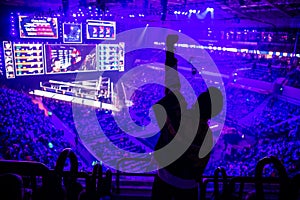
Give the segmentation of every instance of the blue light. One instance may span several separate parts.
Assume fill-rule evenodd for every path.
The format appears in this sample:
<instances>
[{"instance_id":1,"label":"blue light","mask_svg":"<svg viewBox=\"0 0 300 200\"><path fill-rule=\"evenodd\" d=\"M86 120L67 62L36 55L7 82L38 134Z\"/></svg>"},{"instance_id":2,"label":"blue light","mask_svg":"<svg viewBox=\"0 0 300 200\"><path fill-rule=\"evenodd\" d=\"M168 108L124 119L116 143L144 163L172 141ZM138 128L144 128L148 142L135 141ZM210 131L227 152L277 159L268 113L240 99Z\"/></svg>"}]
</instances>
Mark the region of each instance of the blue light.
<instances>
[{"instance_id":1,"label":"blue light","mask_svg":"<svg viewBox=\"0 0 300 200\"><path fill-rule=\"evenodd\" d=\"M53 144L50 142L49 141L48 146L51 150L53 148Z\"/></svg>"},{"instance_id":2,"label":"blue light","mask_svg":"<svg viewBox=\"0 0 300 200\"><path fill-rule=\"evenodd\" d=\"M90 11L92 9L90 5L89 8Z\"/></svg>"}]
</instances>

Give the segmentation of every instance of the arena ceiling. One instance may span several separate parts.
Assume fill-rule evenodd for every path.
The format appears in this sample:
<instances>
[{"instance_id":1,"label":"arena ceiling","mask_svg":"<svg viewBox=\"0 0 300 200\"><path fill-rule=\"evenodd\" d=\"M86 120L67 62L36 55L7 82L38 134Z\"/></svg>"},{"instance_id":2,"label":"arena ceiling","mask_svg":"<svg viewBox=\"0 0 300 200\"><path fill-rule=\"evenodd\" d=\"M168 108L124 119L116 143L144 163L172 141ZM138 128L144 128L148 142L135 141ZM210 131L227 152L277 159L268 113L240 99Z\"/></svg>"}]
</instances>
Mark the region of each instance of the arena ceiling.
<instances>
[{"instance_id":1,"label":"arena ceiling","mask_svg":"<svg viewBox=\"0 0 300 200\"><path fill-rule=\"evenodd\" d=\"M245 18L258 21L269 21L273 19L279 19L283 22L285 20L290 21L296 19L300 19L300 0L214 0L168 0L168 13L172 13L177 10L199 9L202 10L208 7L214 8L214 15L215 19L223 19L236 18L245 19ZM96 4L97 1L113 13L119 14L124 12L125 14L134 12L137 13L145 13L148 15L160 15L162 10L161 1L165 0L85 0L89 4ZM1 0L0 5L4 5L18 7L27 7L46 11L51 10L58 10L62 5L62 0ZM80 7L80 0L74 0L76 1L69 0L69 9Z\"/></svg>"}]
</instances>

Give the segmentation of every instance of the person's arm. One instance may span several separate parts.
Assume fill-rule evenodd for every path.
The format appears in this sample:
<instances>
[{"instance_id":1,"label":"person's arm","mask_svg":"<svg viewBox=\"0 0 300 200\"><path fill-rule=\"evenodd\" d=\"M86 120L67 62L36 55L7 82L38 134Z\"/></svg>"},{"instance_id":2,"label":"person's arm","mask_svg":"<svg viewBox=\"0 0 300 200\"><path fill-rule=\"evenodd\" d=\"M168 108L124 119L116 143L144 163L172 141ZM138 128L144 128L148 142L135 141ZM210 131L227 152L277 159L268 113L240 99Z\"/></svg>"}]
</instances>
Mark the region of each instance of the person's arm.
<instances>
[{"instance_id":1,"label":"person's arm","mask_svg":"<svg viewBox=\"0 0 300 200\"><path fill-rule=\"evenodd\" d=\"M179 91L181 86L177 70L177 60L175 57L174 53L175 49L174 45L178 42L178 35L168 35L166 41L166 51L165 70L165 95L168 95L170 92L170 90L175 91Z\"/></svg>"}]
</instances>

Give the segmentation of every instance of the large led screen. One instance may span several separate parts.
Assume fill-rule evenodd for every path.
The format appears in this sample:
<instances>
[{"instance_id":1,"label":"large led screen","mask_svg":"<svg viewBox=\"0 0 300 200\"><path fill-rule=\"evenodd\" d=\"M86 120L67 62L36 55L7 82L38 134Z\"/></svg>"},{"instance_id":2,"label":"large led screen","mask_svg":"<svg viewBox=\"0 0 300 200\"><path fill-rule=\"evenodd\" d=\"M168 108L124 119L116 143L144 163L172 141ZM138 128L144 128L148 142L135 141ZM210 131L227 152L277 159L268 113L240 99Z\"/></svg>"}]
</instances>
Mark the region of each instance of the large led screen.
<instances>
[{"instance_id":1,"label":"large led screen","mask_svg":"<svg viewBox=\"0 0 300 200\"><path fill-rule=\"evenodd\" d=\"M44 62L43 49L43 45L41 44L30 44L14 43L13 47L14 49L14 54L15 68L16 74L17 76L32 75L37 75L44 74Z\"/></svg>"},{"instance_id":2,"label":"large led screen","mask_svg":"<svg viewBox=\"0 0 300 200\"><path fill-rule=\"evenodd\" d=\"M109 40L115 40L116 38L116 22L110 21L91 20L87 20L86 22L87 38L88 39L92 39Z\"/></svg>"},{"instance_id":3,"label":"large led screen","mask_svg":"<svg viewBox=\"0 0 300 200\"><path fill-rule=\"evenodd\" d=\"M13 55L12 42L8 41L3 41L4 60L6 74L6 78L10 79L11 78L15 78L14 66L13 61Z\"/></svg>"},{"instance_id":4,"label":"large led screen","mask_svg":"<svg viewBox=\"0 0 300 200\"><path fill-rule=\"evenodd\" d=\"M26 16L19 16L19 30L20 38L31 38L52 39L57 39L58 37L58 22L57 18L45 17L41 18L37 18Z\"/></svg>"},{"instance_id":5,"label":"large led screen","mask_svg":"<svg viewBox=\"0 0 300 200\"><path fill-rule=\"evenodd\" d=\"M101 71L109 71L113 70L124 71L124 60L125 58L124 53L125 43L123 42L118 43L120 44L98 44L97 47L97 60L98 70Z\"/></svg>"},{"instance_id":6,"label":"large led screen","mask_svg":"<svg viewBox=\"0 0 300 200\"><path fill-rule=\"evenodd\" d=\"M63 26L63 42L66 43L82 43L82 24L66 23L64 23Z\"/></svg>"},{"instance_id":7,"label":"large led screen","mask_svg":"<svg viewBox=\"0 0 300 200\"><path fill-rule=\"evenodd\" d=\"M67 44L45 44L46 64L46 74L64 73L81 72L89 71L93 71L97 70L96 67L96 44L73 44L75 45Z\"/></svg>"}]
</instances>

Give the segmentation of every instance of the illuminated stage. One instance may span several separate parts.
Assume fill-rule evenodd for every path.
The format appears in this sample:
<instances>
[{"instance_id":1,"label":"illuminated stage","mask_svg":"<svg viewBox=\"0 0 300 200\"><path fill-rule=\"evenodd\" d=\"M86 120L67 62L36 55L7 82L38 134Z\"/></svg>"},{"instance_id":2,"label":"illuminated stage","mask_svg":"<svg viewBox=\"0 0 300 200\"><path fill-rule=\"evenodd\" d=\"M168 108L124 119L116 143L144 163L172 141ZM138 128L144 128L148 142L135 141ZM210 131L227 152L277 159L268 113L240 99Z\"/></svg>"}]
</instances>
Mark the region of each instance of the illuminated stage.
<instances>
[{"instance_id":1,"label":"illuminated stage","mask_svg":"<svg viewBox=\"0 0 300 200\"><path fill-rule=\"evenodd\" d=\"M40 85L41 89L32 91L31 90L30 94L69 102L90 106L101 109L109 110L114 111L118 111L117 107L112 104L113 92L112 87L113 89L113 84L108 77L106 78L101 77L97 80L93 80L70 82L66 82L51 80L49 82L43 83L41 81Z\"/></svg>"}]
</instances>

